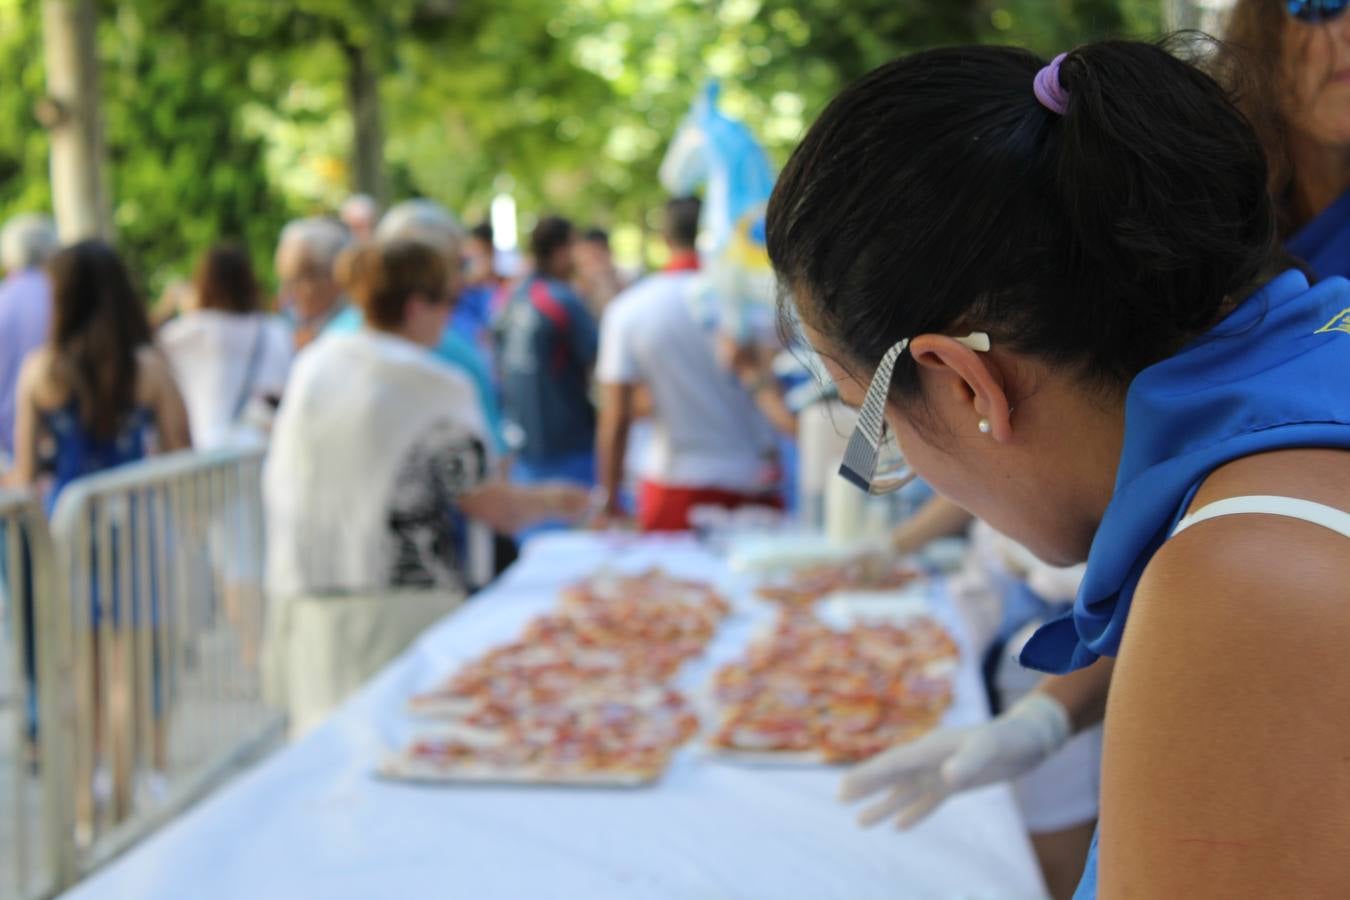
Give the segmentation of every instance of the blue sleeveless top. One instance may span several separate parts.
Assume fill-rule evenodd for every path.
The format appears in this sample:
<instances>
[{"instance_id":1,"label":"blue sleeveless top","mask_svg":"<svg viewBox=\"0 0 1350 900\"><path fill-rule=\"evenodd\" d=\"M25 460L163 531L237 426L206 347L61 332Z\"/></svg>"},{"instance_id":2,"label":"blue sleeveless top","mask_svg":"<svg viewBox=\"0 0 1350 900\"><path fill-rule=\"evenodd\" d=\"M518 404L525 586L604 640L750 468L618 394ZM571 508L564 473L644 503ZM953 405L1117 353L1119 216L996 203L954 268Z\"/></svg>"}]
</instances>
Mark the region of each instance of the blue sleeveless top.
<instances>
[{"instance_id":1,"label":"blue sleeveless top","mask_svg":"<svg viewBox=\"0 0 1350 900\"><path fill-rule=\"evenodd\" d=\"M48 500L49 514L60 493L70 481L145 458L147 450L147 435L153 423L153 414L145 408L137 407L128 416L112 440L95 437L80 419L77 406L73 403L60 409L42 413L42 423L55 444L46 462L55 479Z\"/></svg>"},{"instance_id":2,"label":"blue sleeveless top","mask_svg":"<svg viewBox=\"0 0 1350 900\"><path fill-rule=\"evenodd\" d=\"M1205 477L1221 465L1244 456L1290 447L1350 447L1350 280L1332 276L1311 287L1303 273L1288 270L1244 302L1218 325L1174 356L1139 373L1127 392L1124 443L1113 497L1094 538L1080 590L1072 612L1040 629L1022 651L1021 662L1033 668L1060 674L1075 670L1118 651L1133 593L1149 560L1179 521ZM1097 842L1094 838L1076 900L1096 898Z\"/></svg>"},{"instance_id":3,"label":"blue sleeveless top","mask_svg":"<svg viewBox=\"0 0 1350 900\"><path fill-rule=\"evenodd\" d=\"M1350 191L1347 192L1315 219L1307 224L1288 241L1287 250L1306 261L1315 273L1321 277L1340 275L1350 277Z\"/></svg>"},{"instance_id":4,"label":"blue sleeveless top","mask_svg":"<svg viewBox=\"0 0 1350 900\"><path fill-rule=\"evenodd\" d=\"M72 403L63 408L41 413L41 422L54 444L44 462L55 478L47 500L47 511L50 516L63 489L77 479L143 459L147 456L148 434L154 422L152 411L141 407L134 408L111 440L95 437L81 420L76 405ZM123 582L121 571L124 557L131 559L130 582L133 596L143 596L142 579L151 579L149 620L152 625L159 622L158 592L153 584L154 575L137 563L139 548L136 544L136 523L142 515L154 516L153 507L143 512L134 497L129 507L131 527L124 536L121 526L113 526L110 532L111 544L109 548L111 589L105 593L100 584L97 546L90 545L90 627L99 628L107 614L115 626L123 622L119 587ZM143 620L140 610L132 610L132 624L140 625ZM146 551L153 556L157 552L152 544ZM152 568L158 560L151 558Z\"/></svg>"}]
</instances>

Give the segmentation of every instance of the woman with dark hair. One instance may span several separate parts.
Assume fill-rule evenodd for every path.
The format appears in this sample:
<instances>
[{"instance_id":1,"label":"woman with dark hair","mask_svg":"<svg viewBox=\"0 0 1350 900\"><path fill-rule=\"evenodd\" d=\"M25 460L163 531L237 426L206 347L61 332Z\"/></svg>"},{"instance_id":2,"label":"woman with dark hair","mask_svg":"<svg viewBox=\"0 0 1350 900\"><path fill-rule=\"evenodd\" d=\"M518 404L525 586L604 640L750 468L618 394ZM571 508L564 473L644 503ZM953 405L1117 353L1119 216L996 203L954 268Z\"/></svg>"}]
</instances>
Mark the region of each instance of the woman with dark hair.
<instances>
[{"instance_id":1,"label":"woman with dark hair","mask_svg":"<svg viewBox=\"0 0 1350 900\"><path fill-rule=\"evenodd\" d=\"M28 356L21 372L17 394L15 466L9 478L12 484L33 485L46 467L54 478L50 496L52 504L60 490L73 479L143 458L152 451L167 452L188 447L190 442L184 405L166 361L153 346L145 308L120 258L110 246L98 241L84 241L60 251L48 265L52 286L52 331L47 345Z\"/></svg>"},{"instance_id":2,"label":"woman with dark hair","mask_svg":"<svg viewBox=\"0 0 1350 900\"><path fill-rule=\"evenodd\" d=\"M53 509L62 489L77 479L140 460L152 453L187 449L190 445L186 412L167 363L153 345L145 307L115 249L91 239L61 250L47 264L52 286L52 327L47 345L29 354L22 367L16 397L16 455L9 482L30 487L49 474L48 506ZM135 596L144 574L133 561L134 525L125 532L113 528L108 556L112 561L110 584L91 572L88 629L111 635L111 641L92 640L92 695L95 710L107 705L109 733L103 734L103 715L95 716L94 739L100 753L111 751L112 791L121 809L129 802L132 764L121 737L131 726L130 676L137 646L159 647L157 641L140 642L137 630L158 625L160 611L156 592L151 589L149 624L138 609L124 610L136 601L121 594L129 583ZM163 771L167 763L167 725L157 651L152 651L154 731L151 736L153 766ZM80 790L81 818L89 816L88 795ZM30 733L36 735L36 710L30 717ZM128 513L133 522L140 513L134 503ZM125 579L118 575L121 565L131 570Z\"/></svg>"},{"instance_id":3,"label":"woman with dark hair","mask_svg":"<svg viewBox=\"0 0 1350 900\"><path fill-rule=\"evenodd\" d=\"M1273 88L1274 104L1257 92L1247 92L1238 102L1256 125L1270 163L1270 182L1282 231L1292 252L1306 262L1318 276L1350 275L1350 17L1348 0L1238 0L1230 14L1225 40L1244 52L1234 75Z\"/></svg>"},{"instance_id":4,"label":"woman with dark hair","mask_svg":"<svg viewBox=\"0 0 1350 900\"><path fill-rule=\"evenodd\" d=\"M1049 62L1010 47L951 48L920 53L882 67L842 92L815 123L779 178L768 212L768 252L807 337L847 401L862 411L840 473L864 490L884 493L919 475L940 492L1052 564L1087 563L1073 612L1038 631L1022 653L1023 664L1062 674L988 725L888 751L851 774L844 791L850 798L885 792L868 817L912 822L959 789L1004 778L1102 716L1097 688L1104 667L1117 657L1105 725L1099 854L1091 853L1078 896L1244 896L1255 890L1290 896L1350 896L1350 819L1343 711L1350 702L1350 618L1345 608L1350 559L1350 281L1332 276L1311 287L1280 245L1264 153L1251 125L1214 80L1159 46L1111 40L1084 46ZM879 472L879 458L907 462Z\"/></svg>"},{"instance_id":5,"label":"woman with dark hair","mask_svg":"<svg viewBox=\"0 0 1350 900\"><path fill-rule=\"evenodd\" d=\"M206 450L227 444L256 443L265 439L272 413L285 385L292 357L293 339L283 320L262 310L259 287L247 254L241 247L225 244L211 248L200 260L194 278L194 307L164 326L158 337L173 367L187 405L194 445Z\"/></svg>"},{"instance_id":6,"label":"woman with dark hair","mask_svg":"<svg viewBox=\"0 0 1350 900\"><path fill-rule=\"evenodd\" d=\"M190 305L159 330L158 339L168 358L186 404L194 446L205 451L227 446L244 447L264 444L288 376L294 349L293 337L284 320L263 310L261 291L246 249L226 242L212 247L200 259L193 278ZM241 532L245 497L232 498L211 526L209 538L227 616L238 632L242 661L247 669L254 665L261 626L261 601L254 587L261 577L262 556L253 550L257 545Z\"/></svg>"}]
</instances>

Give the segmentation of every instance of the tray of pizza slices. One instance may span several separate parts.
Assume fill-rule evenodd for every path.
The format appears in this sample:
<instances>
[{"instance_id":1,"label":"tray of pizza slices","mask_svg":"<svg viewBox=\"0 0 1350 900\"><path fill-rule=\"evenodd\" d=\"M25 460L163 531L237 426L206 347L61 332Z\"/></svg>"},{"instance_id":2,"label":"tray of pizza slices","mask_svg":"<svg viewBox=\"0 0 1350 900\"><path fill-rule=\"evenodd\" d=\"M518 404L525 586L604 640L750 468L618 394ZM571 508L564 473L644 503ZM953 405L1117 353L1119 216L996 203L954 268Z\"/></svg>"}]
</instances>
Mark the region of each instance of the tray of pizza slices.
<instances>
[{"instance_id":1,"label":"tray of pizza slices","mask_svg":"<svg viewBox=\"0 0 1350 900\"><path fill-rule=\"evenodd\" d=\"M836 560L792 568L761 580L757 593L760 598L788 607L809 607L829 596L842 593L873 592L891 594L910 585L924 577L920 571L892 554L869 552L849 555Z\"/></svg>"},{"instance_id":2,"label":"tray of pizza slices","mask_svg":"<svg viewBox=\"0 0 1350 900\"><path fill-rule=\"evenodd\" d=\"M915 739L935 727L951 705L958 648L950 634L910 598L897 594L889 610L882 594L857 597L862 605L855 609L846 595L838 595L820 610L788 604L770 628L752 643L743 657L718 669L708 689L716 723L704 742L709 753L720 760L758 764L841 764L861 761L893 745Z\"/></svg>"},{"instance_id":3,"label":"tray of pizza slices","mask_svg":"<svg viewBox=\"0 0 1350 900\"><path fill-rule=\"evenodd\" d=\"M687 698L671 685L682 665L702 653L731 607L710 585L650 571L633 576L605 572L563 591L556 610L529 622L519 640L493 649L462 666L431 691L411 698L408 711L427 724L402 750L383 761L379 773L390 778L447 783L490 783L630 787L658 781L677 748L698 733L699 721Z\"/></svg>"}]
</instances>

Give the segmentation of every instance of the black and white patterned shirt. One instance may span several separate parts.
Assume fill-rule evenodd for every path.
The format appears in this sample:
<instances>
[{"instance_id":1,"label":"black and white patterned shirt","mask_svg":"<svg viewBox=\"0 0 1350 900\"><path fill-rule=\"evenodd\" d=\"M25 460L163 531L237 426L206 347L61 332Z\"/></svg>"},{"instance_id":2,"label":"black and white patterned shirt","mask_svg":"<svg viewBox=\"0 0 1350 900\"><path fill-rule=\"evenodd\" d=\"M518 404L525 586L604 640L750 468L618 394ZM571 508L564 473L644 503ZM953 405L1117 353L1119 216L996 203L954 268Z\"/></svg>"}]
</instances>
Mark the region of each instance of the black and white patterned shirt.
<instances>
[{"instance_id":1,"label":"black and white patterned shirt","mask_svg":"<svg viewBox=\"0 0 1350 900\"><path fill-rule=\"evenodd\" d=\"M459 497L481 485L487 474L487 454L483 443L450 424L434 425L410 447L396 475L387 517L390 567L387 584L396 587L443 588L459 589L465 587L462 566L466 535L466 519L458 509Z\"/></svg>"}]
</instances>

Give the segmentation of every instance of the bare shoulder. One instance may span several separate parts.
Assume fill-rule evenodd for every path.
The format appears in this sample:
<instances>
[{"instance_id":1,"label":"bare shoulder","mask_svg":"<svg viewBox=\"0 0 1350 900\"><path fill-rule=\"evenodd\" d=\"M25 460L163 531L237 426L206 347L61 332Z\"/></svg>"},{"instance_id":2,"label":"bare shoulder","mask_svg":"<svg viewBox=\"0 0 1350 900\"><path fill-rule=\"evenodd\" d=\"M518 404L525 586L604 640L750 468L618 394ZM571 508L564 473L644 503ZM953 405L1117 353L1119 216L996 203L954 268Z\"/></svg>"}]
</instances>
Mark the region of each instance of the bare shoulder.
<instances>
[{"instance_id":1,"label":"bare shoulder","mask_svg":"<svg viewBox=\"0 0 1350 900\"><path fill-rule=\"evenodd\" d=\"M49 408L61 405L64 401L67 393L58 383L53 371L54 356L49 347L44 345L30 352L25 358L20 368L17 385L17 391L28 398L40 408Z\"/></svg>"},{"instance_id":2,"label":"bare shoulder","mask_svg":"<svg viewBox=\"0 0 1350 900\"><path fill-rule=\"evenodd\" d=\"M160 383L165 379L172 380L172 367L162 348L156 344L147 344L137 349L136 360L139 374L142 378Z\"/></svg>"},{"instance_id":3,"label":"bare shoulder","mask_svg":"<svg viewBox=\"0 0 1350 900\"><path fill-rule=\"evenodd\" d=\"M1329 624L1342 640L1350 626L1350 598L1344 586L1350 583L1350 538L1317 524L1296 518L1260 513L1221 516L1197 524L1166 542L1149 564L1134 599L1144 614L1155 601L1171 604L1168 598L1185 597L1189 599L1162 613L1167 616L1224 617L1240 613L1246 621L1274 616L1292 630L1311 630L1309 637L1328 634L1321 629ZM1192 513L1220 499L1253 495L1279 496L1307 500L1350 512L1350 451L1311 448L1272 452L1234 461L1209 475L1188 510Z\"/></svg>"},{"instance_id":4,"label":"bare shoulder","mask_svg":"<svg viewBox=\"0 0 1350 900\"><path fill-rule=\"evenodd\" d=\"M1250 896L1252 885L1283 884L1282 896L1350 896L1350 861L1343 849L1350 840L1350 750L1343 724L1350 693L1350 539L1319 525L1288 517L1246 513L1203 521L1166 542L1149 564L1135 593L1111 688L1103 768L1103 810L1102 896ZM1259 494L1296 497L1350 510L1345 452L1311 450L1244 460L1214 474L1198 494L1193 510L1225 497Z\"/></svg>"},{"instance_id":5,"label":"bare shoulder","mask_svg":"<svg viewBox=\"0 0 1350 900\"><path fill-rule=\"evenodd\" d=\"M22 383L32 384L49 376L53 357L50 348L44 345L33 350L23 360L20 370L20 378Z\"/></svg>"},{"instance_id":6,"label":"bare shoulder","mask_svg":"<svg viewBox=\"0 0 1350 900\"><path fill-rule=\"evenodd\" d=\"M1335 677L1350 686L1350 657L1343 652L1350 639L1350 538L1318 524L1291 517L1253 513L1217 517L1194 525L1166 542L1149 563L1133 597L1127 640L1135 656L1154 659L1175 653L1193 667L1211 666L1242 678L1260 666L1268 679L1298 672L1312 678L1308 665L1320 666L1323 677ZM1223 498L1251 495L1298 497L1350 512L1350 452L1312 449L1267 454L1234 463L1215 472L1198 491L1191 512Z\"/></svg>"},{"instance_id":7,"label":"bare shoulder","mask_svg":"<svg viewBox=\"0 0 1350 900\"><path fill-rule=\"evenodd\" d=\"M1198 629L1215 638L1243 636L1268 643L1283 636L1297 642L1327 643L1343 647L1350 638L1350 538L1324 527L1298 519L1262 514L1248 514L1215 518L1196 525L1168 541L1149 563L1134 595L1130 626L1151 631L1155 625L1192 643Z\"/></svg>"},{"instance_id":8,"label":"bare shoulder","mask_svg":"<svg viewBox=\"0 0 1350 900\"><path fill-rule=\"evenodd\" d=\"M162 349L155 344L147 344L138 349L136 358L137 366L137 396L142 403L153 404L156 398L163 396L165 392L171 390L176 391L177 386L171 365Z\"/></svg>"}]
</instances>

